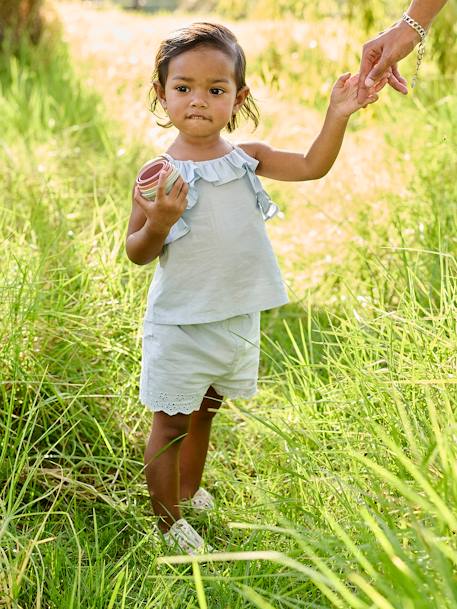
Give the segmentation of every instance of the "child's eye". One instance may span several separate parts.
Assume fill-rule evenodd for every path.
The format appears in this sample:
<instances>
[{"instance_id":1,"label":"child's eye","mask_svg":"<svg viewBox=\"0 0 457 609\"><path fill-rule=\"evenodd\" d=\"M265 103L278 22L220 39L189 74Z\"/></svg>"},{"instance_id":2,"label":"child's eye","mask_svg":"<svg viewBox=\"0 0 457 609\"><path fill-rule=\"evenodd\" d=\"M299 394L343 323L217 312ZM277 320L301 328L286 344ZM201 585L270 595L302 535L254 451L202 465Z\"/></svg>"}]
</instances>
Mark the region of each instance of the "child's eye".
<instances>
[{"instance_id":1,"label":"child's eye","mask_svg":"<svg viewBox=\"0 0 457 609\"><path fill-rule=\"evenodd\" d=\"M187 92L189 88L187 86L183 85L180 85L176 87L176 91L177 90L180 92Z\"/></svg>"},{"instance_id":2,"label":"child's eye","mask_svg":"<svg viewBox=\"0 0 457 609\"><path fill-rule=\"evenodd\" d=\"M211 88L210 91L211 93L216 95L220 95L224 93L224 90L220 88Z\"/></svg>"}]
</instances>

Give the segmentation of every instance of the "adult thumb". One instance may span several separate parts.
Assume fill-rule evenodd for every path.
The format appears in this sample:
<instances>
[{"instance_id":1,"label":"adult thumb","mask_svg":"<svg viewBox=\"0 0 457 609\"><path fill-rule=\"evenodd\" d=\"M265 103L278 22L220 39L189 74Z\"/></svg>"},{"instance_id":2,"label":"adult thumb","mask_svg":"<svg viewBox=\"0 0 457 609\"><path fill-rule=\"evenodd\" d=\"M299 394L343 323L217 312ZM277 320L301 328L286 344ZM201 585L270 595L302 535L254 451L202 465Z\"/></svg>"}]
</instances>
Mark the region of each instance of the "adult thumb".
<instances>
[{"instance_id":1,"label":"adult thumb","mask_svg":"<svg viewBox=\"0 0 457 609\"><path fill-rule=\"evenodd\" d=\"M378 61L368 74L365 80L365 87L371 87L380 80L382 76L392 64L389 59L387 55L383 53Z\"/></svg>"}]
</instances>

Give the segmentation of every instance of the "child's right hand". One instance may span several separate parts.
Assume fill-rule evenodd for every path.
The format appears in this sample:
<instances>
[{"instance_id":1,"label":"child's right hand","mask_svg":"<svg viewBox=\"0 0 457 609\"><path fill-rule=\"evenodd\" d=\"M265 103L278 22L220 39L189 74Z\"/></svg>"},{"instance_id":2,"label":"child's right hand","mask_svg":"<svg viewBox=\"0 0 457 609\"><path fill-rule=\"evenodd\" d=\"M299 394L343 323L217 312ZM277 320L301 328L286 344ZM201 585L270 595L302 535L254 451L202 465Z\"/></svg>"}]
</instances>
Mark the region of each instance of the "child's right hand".
<instances>
[{"instance_id":1,"label":"child's right hand","mask_svg":"<svg viewBox=\"0 0 457 609\"><path fill-rule=\"evenodd\" d=\"M158 182L157 194L155 200L149 200L143 197L140 192L137 185L135 185L134 196L134 200L140 207L147 218L146 222L157 231L158 230L167 234L172 226L181 216L186 209L187 203L188 184L180 176L176 181L167 195L165 188L166 179L172 169L167 172L161 171Z\"/></svg>"}]
</instances>

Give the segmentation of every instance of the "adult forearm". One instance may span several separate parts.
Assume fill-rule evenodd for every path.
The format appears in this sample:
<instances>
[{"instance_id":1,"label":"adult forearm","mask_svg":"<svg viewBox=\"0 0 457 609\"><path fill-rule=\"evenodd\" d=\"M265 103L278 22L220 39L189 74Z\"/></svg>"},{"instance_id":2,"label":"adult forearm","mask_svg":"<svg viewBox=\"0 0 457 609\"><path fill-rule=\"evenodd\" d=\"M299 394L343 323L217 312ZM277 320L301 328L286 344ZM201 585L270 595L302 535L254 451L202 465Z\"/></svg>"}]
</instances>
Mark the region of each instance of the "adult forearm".
<instances>
[{"instance_id":1,"label":"adult forearm","mask_svg":"<svg viewBox=\"0 0 457 609\"><path fill-rule=\"evenodd\" d=\"M425 28L429 26L432 20L446 3L447 0L413 0L408 8L407 12L409 16Z\"/></svg>"},{"instance_id":2,"label":"adult forearm","mask_svg":"<svg viewBox=\"0 0 457 609\"><path fill-rule=\"evenodd\" d=\"M327 111L323 127L321 131L309 150L306 158L312 177L309 179L318 179L326 175L334 163L340 150L349 118L336 114L330 107Z\"/></svg>"},{"instance_id":3,"label":"adult forearm","mask_svg":"<svg viewBox=\"0 0 457 609\"><path fill-rule=\"evenodd\" d=\"M126 251L130 260L136 264L141 265L147 264L156 258L161 252L166 237L169 231L160 227L151 226L148 219L142 228L128 236L126 242Z\"/></svg>"}]
</instances>

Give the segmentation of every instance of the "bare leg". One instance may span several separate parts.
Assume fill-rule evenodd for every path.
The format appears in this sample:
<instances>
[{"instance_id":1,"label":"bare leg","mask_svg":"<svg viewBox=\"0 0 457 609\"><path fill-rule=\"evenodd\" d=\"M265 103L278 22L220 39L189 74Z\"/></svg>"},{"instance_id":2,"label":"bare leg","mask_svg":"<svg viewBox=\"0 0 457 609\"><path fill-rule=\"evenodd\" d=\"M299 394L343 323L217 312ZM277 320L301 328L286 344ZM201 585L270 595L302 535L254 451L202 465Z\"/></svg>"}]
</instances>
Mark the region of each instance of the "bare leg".
<instances>
[{"instance_id":1,"label":"bare leg","mask_svg":"<svg viewBox=\"0 0 457 609\"><path fill-rule=\"evenodd\" d=\"M190 416L190 421L188 433L182 442L179 455L180 481L180 490L179 494L180 500L186 500L192 497L199 487L203 472L207 454L212 421L216 413L207 411L210 409L218 409L222 403L223 397L217 394L211 386L206 393L199 410L194 412Z\"/></svg>"},{"instance_id":2,"label":"bare leg","mask_svg":"<svg viewBox=\"0 0 457 609\"><path fill-rule=\"evenodd\" d=\"M144 455L145 473L149 492L154 513L159 517L158 526L164 532L169 529L172 524L181 517L179 506L179 451L183 435L188 431L190 415L179 414L170 416L163 412L155 412L150 437Z\"/></svg>"}]
</instances>

